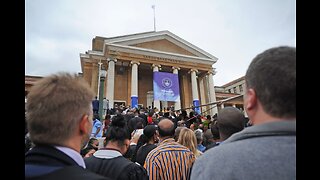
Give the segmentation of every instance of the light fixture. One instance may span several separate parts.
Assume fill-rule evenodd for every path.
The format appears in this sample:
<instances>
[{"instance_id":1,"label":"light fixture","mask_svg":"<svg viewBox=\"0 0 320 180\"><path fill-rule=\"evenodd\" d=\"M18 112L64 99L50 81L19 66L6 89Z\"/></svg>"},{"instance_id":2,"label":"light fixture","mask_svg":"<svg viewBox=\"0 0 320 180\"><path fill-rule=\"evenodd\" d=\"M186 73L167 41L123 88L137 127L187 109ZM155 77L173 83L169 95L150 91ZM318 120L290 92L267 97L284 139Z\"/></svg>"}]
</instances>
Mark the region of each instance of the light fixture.
<instances>
[{"instance_id":1,"label":"light fixture","mask_svg":"<svg viewBox=\"0 0 320 180\"><path fill-rule=\"evenodd\" d=\"M100 78L105 78L107 73L107 71L103 69L101 69L100 74Z\"/></svg>"}]
</instances>

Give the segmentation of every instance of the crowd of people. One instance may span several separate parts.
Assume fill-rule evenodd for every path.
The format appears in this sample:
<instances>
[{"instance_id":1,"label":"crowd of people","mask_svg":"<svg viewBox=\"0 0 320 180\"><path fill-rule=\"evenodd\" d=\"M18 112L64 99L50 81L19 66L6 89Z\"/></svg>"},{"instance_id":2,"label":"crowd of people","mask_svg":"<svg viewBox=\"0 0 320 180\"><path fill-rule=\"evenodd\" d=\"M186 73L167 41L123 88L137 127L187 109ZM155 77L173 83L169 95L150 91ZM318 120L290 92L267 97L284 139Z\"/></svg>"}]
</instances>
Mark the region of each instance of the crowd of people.
<instances>
[{"instance_id":1,"label":"crowd of people","mask_svg":"<svg viewBox=\"0 0 320 180\"><path fill-rule=\"evenodd\" d=\"M93 103L94 93L86 82L77 76L66 73L55 74L39 80L32 88L28 96L26 119L28 130L26 134L25 179L106 179L131 180L136 179L163 180L180 179L184 180L213 179L296 179L296 48L283 46L269 49L257 55L252 61L247 70L245 77L247 87L244 97L244 106L249 118L249 123L241 110L234 107L226 107L220 110L218 114L203 116L191 110L188 114L187 110L175 110L170 107L160 111L155 108L133 108L120 106L111 110L107 108L103 119L99 119L96 104Z\"/></svg>"}]
</instances>

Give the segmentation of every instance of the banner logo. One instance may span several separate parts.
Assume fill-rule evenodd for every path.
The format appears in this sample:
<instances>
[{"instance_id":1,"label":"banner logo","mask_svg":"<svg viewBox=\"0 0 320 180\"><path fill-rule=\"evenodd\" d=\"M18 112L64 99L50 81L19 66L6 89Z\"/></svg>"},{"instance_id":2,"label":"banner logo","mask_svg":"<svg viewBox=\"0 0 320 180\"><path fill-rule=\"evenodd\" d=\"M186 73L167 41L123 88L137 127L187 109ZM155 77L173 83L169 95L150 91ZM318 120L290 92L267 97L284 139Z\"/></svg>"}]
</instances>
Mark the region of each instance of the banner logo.
<instances>
[{"instance_id":1,"label":"banner logo","mask_svg":"<svg viewBox=\"0 0 320 180\"><path fill-rule=\"evenodd\" d=\"M166 88L170 88L172 86L172 82L169 78L166 78L162 79L162 85Z\"/></svg>"}]
</instances>

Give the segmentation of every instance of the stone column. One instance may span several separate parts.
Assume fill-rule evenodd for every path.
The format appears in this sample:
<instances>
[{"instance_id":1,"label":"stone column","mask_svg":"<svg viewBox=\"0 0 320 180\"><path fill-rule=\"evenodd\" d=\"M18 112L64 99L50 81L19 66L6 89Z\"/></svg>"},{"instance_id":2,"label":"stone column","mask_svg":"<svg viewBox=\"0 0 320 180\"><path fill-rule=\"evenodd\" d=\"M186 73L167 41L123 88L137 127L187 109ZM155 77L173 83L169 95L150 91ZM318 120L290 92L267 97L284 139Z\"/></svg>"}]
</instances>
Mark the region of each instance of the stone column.
<instances>
[{"instance_id":1,"label":"stone column","mask_svg":"<svg viewBox=\"0 0 320 180\"><path fill-rule=\"evenodd\" d=\"M153 69L153 72L159 72L159 67L160 69L161 65L155 64L152 65ZM156 107L159 111L160 109L160 100L154 100L154 107ZM153 97L155 97L155 94L153 94ZM155 93L154 90L153 93Z\"/></svg>"},{"instance_id":2,"label":"stone column","mask_svg":"<svg viewBox=\"0 0 320 180\"><path fill-rule=\"evenodd\" d=\"M210 94L209 99L210 103L212 102L216 102L216 97L215 92L213 78L213 74L214 76L216 72L214 67L212 70L208 71L208 75L209 87L209 96ZM217 105L211 105L210 109L211 108L212 108L211 111L211 115L215 115L213 114L218 113L218 110Z\"/></svg>"},{"instance_id":3,"label":"stone column","mask_svg":"<svg viewBox=\"0 0 320 180\"><path fill-rule=\"evenodd\" d=\"M109 109L114 108L114 89L115 69L115 63L118 61L115 59L108 58L107 60L108 62L107 80L107 93L106 97L109 101Z\"/></svg>"},{"instance_id":4,"label":"stone column","mask_svg":"<svg viewBox=\"0 0 320 180\"><path fill-rule=\"evenodd\" d=\"M96 96L98 96L98 93L97 88L98 90L97 82L99 81L98 77L99 73L98 71L98 67L97 63L93 62L95 63L92 63L92 70L91 74L92 72L91 81L91 88L96 92L97 92Z\"/></svg>"},{"instance_id":5,"label":"stone column","mask_svg":"<svg viewBox=\"0 0 320 180\"><path fill-rule=\"evenodd\" d=\"M199 77L199 84L200 96L200 100L201 104L206 104L207 102L206 103L205 92L205 87L204 83L206 79L205 77L201 77L200 79ZM206 106L202 106L201 109L202 112L205 112L207 110ZM207 115L209 112L206 112Z\"/></svg>"},{"instance_id":6,"label":"stone column","mask_svg":"<svg viewBox=\"0 0 320 180\"><path fill-rule=\"evenodd\" d=\"M136 61L131 61L132 68L131 85L131 105L132 109L134 107L138 107L138 66L140 63Z\"/></svg>"},{"instance_id":7,"label":"stone column","mask_svg":"<svg viewBox=\"0 0 320 180\"><path fill-rule=\"evenodd\" d=\"M194 106L198 106L200 105L198 91L197 77L196 74L198 71L197 69L192 69L190 70L191 74L191 82L192 90L193 104ZM195 110L199 115L200 113L200 107L196 107L198 108L195 108Z\"/></svg>"},{"instance_id":8,"label":"stone column","mask_svg":"<svg viewBox=\"0 0 320 180\"><path fill-rule=\"evenodd\" d=\"M175 102L174 107L175 110L177 110L181 109L181 102L179 97L179 100ZM178 70L180 70L180 68L178 67L172 67L173 71L173 74L177 74L178 76L178 81L179 83L179 79ZM180 90L179 88L179 92L180 94Z\"/></svg>"}]
</instances>

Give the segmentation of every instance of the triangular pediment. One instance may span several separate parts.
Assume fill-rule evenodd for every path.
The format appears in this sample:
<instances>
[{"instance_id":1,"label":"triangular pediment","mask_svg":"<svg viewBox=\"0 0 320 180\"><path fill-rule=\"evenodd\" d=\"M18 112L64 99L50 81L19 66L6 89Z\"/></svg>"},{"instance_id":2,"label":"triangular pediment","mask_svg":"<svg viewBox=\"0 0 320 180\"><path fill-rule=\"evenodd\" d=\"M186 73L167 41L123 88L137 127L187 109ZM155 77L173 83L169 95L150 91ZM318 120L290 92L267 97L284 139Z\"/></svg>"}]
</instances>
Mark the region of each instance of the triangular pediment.
<instances>
[{"instance_id":1,"label":"triangular pediment","mask_svg":"<svg viewBox=\"0 0 320 180\"><path fill-rule=\"evenodd\" d=\"M168 31L163 31L155 32L150 32L121 36L110 38L105 39L105 43L110 44L126 46L131 47L135 47L144 49L148 50L154 50L169 53L198 57L207 58L211 59L216 60L217 58L210 54L179 37Z\"/></svg>"},{"instance_id":2,"label":"triangular pediment","mask_svg":"<svg viewBox=\"0 0 320 180\"><path fill-rule=\"evenodd\" d=\"M187 55L192 56L196 56L196 55L185 49L180 47L175 44L171 42L166 39L160 39L162 40L157 40L141 43L129 45L130 46L138 47L148 49L156 50L165 52L169 52L179 54Z\"/></svg>"}]
</instances>

